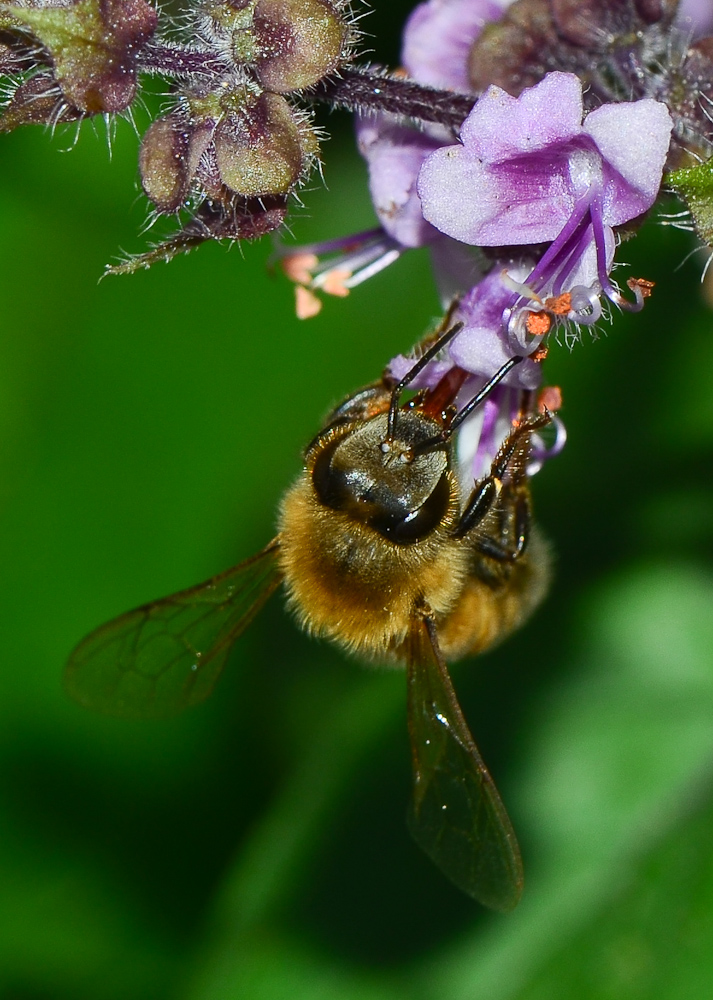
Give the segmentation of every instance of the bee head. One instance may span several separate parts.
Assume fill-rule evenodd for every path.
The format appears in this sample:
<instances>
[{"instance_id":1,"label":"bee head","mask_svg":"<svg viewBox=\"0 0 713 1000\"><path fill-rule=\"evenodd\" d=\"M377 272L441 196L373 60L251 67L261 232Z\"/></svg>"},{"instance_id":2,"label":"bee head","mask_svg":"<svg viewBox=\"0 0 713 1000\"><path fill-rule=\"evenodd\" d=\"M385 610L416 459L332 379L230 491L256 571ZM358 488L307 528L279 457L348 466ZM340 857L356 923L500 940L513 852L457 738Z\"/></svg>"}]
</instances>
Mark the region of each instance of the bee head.
<instances>
[{"instance_id":1,"label":"bee head","mask_svg":"<svg viewBox=\"0 0 713 1000\"><path fill-rule=\"evenodd\" d=\"M419 448L438 433L439 424L416 409L400 412L394 435L389 434L389 418L387 413L341 428L315 447L316 457L312 466L312 479L316 494L321 503L371 527L383 536L398 544L411 544L424 538L447 519L452 504L453 478L449 472L450 459L447 446L422 452Z\"/></svg>"}]
</instances>

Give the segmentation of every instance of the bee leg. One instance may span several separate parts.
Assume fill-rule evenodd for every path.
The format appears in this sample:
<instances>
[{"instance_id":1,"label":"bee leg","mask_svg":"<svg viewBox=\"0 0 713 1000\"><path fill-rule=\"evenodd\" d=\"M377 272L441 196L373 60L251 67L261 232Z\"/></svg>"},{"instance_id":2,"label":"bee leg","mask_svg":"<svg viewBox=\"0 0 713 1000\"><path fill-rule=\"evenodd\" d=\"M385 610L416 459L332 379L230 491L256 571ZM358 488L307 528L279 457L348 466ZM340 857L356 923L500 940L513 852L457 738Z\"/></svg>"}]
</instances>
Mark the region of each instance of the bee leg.
<instances>
[{"instance_id":1,"label":"bee leg","mask_svg":"<svg viewBox=\"0 0 713 1000\"><path fill-rule=\"evenodd\" d=\"M479 551L501 561L513 561L523 554L527 545L530 516L529 496L527 489L519 489L519 484L525 480L530 436L534 430L547 424L551 419L549 414L545 413L526 418L510 433L501 446L491 466L490 474L477 483L467 503L455 532L455 537L462 537L485 518L505 489L507 496L501 499L501 534L503 545L492 539L482 539L477 542ZM508 483L502 483L505 473L509 472ZM503 518L504 513L509 515L506 524Z\"/></svg>"},{"instance_id":2,"label":"bee leg","mask_svg":"<svg viewBox=\"0 0 713 1000\"><path fill-rule=\"evenodd\" d=\"M528 542L531 522L531 511L528 491L520 490L510 503L502 509L501 514L506 516L501 518L501 542L487 536L474 540L477 551L499 562L512 563L521 557L526 550Z\"/></svg>"},{"instance_id":3,"label":"bee leg","mask_svg":"<svg viewBox=\"0 0 713 1000\"><path fill-rule=\"evenodd\" d=\"M500 477L491 474L477 483L467 503L454 534L456 538L463 537L489 513L501 492L503 484Z\"/></svg>"}]
</instances>

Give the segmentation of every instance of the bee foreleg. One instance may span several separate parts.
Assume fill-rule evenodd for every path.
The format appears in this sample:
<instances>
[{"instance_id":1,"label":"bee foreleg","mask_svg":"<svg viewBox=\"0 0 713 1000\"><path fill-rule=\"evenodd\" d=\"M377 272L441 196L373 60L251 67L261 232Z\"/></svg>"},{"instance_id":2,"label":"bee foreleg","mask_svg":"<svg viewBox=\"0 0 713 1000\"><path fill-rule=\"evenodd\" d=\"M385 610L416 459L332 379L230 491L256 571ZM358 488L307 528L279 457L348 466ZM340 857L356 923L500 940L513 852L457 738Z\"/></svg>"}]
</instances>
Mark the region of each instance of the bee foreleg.
<instances>
[{"instance_id":1,"label":"bee foreleg","mask_svg":"<svg viewBox=\"0 0 713 1000\"><path fill-rule=\"evenodd\" d=\"M490 475L477 483L466 505L455 532L455 537L463 537L489 513L502 489L502 481L497 475Z\"/></svg>"}]
</instances>

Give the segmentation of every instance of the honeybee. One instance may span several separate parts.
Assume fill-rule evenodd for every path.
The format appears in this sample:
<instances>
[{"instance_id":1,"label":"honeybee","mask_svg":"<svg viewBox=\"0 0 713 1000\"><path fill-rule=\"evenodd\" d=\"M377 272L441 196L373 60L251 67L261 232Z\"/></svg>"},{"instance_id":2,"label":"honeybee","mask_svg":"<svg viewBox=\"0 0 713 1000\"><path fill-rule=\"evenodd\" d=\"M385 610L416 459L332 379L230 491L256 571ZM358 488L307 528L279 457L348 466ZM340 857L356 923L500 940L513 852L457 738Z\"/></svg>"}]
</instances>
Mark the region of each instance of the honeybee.
<instances>
[{"instance_id":1,"label":"honeybee","mask_svg":"<svg viewBox=\"0 0 713 1000\"><path fill-rule=\"evenodd\" d=\"M454 449L455 434L523 357L510 358L460 410L453 405L466 374L453 368L433 387L402 404L403 392L461 329L458 323L429 344L399 383L387 376L349 397L330 414L323 428L305 450L304 470L280 503L278 536L256 556L197 586L131 611L91 633L73 651L64 674L68 691L80 704L114 715L143 718L169 716L206 698L212 692L234 642L282 582L291 609L306 632L325 637L366 659L406 665L414 790L408 824L417 843L456 885L486 906L507 912L519 901L523 884L521 856L510 820L460 709L445 662L488 649L522 623L545 594L548 572L546 548L531 524L528 466L532 435L551 420L549 413L532 410L532 393L523 393L523 406L504 437L486 475L464 487Z\"/></svg>"}]
</instances>

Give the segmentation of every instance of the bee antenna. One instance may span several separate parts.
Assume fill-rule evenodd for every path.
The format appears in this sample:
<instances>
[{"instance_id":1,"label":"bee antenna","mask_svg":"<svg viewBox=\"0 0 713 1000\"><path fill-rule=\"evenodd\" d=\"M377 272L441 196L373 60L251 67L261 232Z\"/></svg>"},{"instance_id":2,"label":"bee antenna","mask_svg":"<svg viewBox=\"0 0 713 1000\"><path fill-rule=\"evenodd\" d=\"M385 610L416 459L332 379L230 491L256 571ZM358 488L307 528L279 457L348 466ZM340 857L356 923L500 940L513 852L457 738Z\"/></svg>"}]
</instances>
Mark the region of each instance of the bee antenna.
<instances>
[{"instance_id":1,"label":"bee antenna","mask_svg":"<svg viewBox=\"0 0 713 1000\"><path fill-rule=\"evenodd\" d=\"M435 341L392 390L388 417L386 441L393 440L395 429L396 417L398 412L400 396L402 392L440 351L450 341L462 330L464 323L458 322Z\"/></svg>"},{"instance_id":2,"label":"bee antenna","mask_svg":"<svg viewBox=\"0 0 713 1000\"><path fill-rule=\"evenodd\" d=\"M488 396L493 390L509 373L512 369L524 360L523 356L516 355L507 360L467 404L457 413L448 426L439 434L423 442L414 449L414 454L422 454L440 447L447 442L452 435L470 415Z\"/></svg>"}]
</instances>

